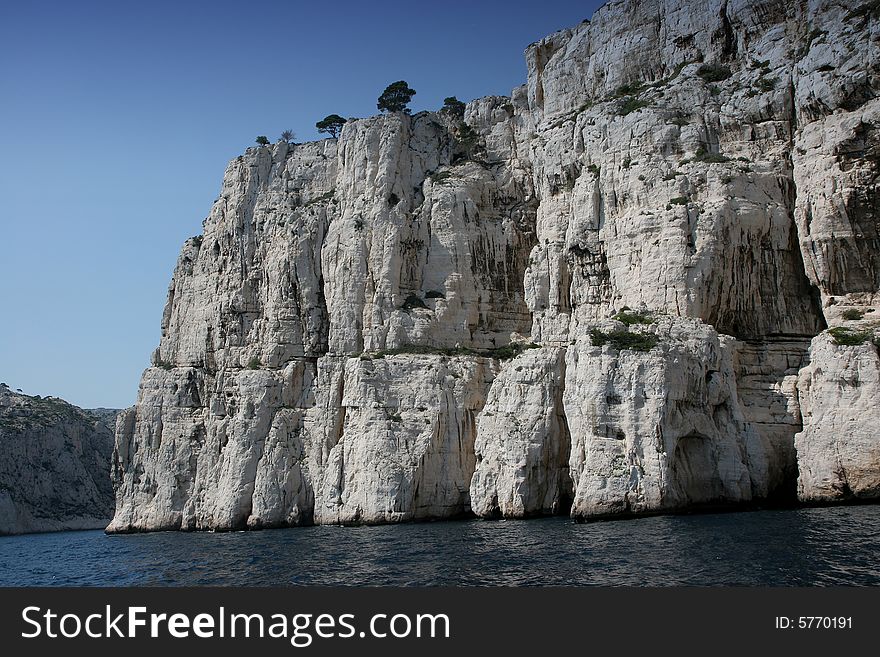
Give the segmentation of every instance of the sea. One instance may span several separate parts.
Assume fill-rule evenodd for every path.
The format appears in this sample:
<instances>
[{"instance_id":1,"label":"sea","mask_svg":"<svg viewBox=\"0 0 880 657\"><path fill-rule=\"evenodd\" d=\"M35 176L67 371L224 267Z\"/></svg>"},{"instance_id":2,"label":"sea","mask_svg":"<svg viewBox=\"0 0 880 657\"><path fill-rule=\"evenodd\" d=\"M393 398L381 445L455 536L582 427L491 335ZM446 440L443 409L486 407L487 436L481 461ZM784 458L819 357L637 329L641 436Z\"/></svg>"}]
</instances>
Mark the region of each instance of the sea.
<instances>
[{"instance_id":1,"label":"sea","mask_svg":"<svg viewBox=\"0 0 880 657\"><path fill-rule=\"evenodd\" d=\"M82 531L0 537L0 586L513 586L880 586L880 504L659 516L578 524L565 517L510 521L463 520L364 527L323 526L243 532L211 533L168 532L107 536L101 531Z\"/></svg>"}]
</instances>

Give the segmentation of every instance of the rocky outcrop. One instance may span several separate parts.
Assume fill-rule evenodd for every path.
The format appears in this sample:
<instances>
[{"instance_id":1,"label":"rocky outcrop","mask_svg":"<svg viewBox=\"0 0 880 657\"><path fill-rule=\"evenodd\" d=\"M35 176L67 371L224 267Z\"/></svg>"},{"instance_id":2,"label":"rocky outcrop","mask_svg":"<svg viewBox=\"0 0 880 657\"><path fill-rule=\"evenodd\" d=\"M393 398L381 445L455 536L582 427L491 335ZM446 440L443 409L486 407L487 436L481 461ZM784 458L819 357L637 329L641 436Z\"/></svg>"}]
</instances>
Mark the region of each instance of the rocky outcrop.
<instances>
[{"instance_id":1,"label":"rocky outcrop","mask_svg":"<svg viewBox=\"0 0 880 657\"><path fill-rule=\"evenodd\" d=\"M697 320L658 318L647 332L635 334L657 336L657 345L648 351L624 349L614 343L598 346L596 338L578 340L568 352L564 401L571 434L571 474L574 486L573 516L582 518L750 501L767 497L767 450L754 428L745 422L737 397L732 362L732 341ZM611 335L622 328L611 323L602 325Z\"/></svg>"},{"instance_id":2,"label":"rocky outcrop","mask_svg":"<svg viewBox=\"0 0 880 657\"><path fill-rule=\"evenodd\" d=\"M809 341L805 339L774 338L757 341L738 341L735 346L733 358L737 395L744 418L761 437L768 452L768 495L781 503L793 503L796 499L796 488L793 484L798 477L798 462L793 437L803 427L797 384L798 372L809 360Z\"/></svg>"},{"instance_id":3,"label":"rocky outcrop","mask_svg":"<svg viewBox=\"0 0 880 657\"><path fill-rule=\"evenodd\" d=\"M877 428L880 424L880 406L877 402L880 394L880 361L877 344L868 338L849 340L857 344L838 344L832 334L825 333L815 338L811 346L811 364L800 372L798 384L804 427L795 437L799 465L798 494L803 501L818 502L880 498L880 440L877 435Z\"/></svg>"},{"instance_id":4,"label":"rocky outcrop","mask_svg":"<svg viewBox=\"0 0 880 657\"><path fill-rule=\"evenodd\" d=\"M348 122L338 139L252 148L230 164L202 235L185 243L169 291L159 346L142 381L137 404L119 422L113 470L118 506L110 531L243 528L321 523L389 522L467 514L513 517L566 512L582 518L794 497L814 452L825 453L823 358L814 336L877 307L878 209L876 200L878 13L872 3L852 9L830 2L624 0L604 5L590 20L527 48L528 82L507 96L469 102L463 119L447 113L391 114ZM868 442L852 451L873 472ZM868 428L871 414L859 412L851 421Z\"/></svg>"},{"instance_id":5,"label":"rocky outcrop","mask_svg":"<svg viewBox=\"0 0 880 657\"><path fill-rule=\"evenodd\" d=\"M65 530L104 528L113 514L113 491L109 474L109 464L113 446L113 434L107 425L116 412L110 409L83 410L54 397L34 397L13 392L3 384L0 390L0 535Z\"/></svg>"},{"instance_id":6,"label":"rocky outcrop","mask_svg":"<svg viewBox=\"0 0 880 657\"><path fill-rule=\"evenodd\" d=\"M559 513L570 508L572 487L569 472L570 439L562 395L565 388L565 350L559 348L529 349L504 367L492 386L484 410L480 415L475 446L477 467L470 485L472 511L483 517L521 517Z\"/></svg>"},{"instance_id":7,"label":"rocky outcrop","mask_svg":"<svg viewBox=\"0 0 880 657\"><path fill-rule=\"evenodd\" d=\"M382 523L414 519L445 518L463 514L468 508L468 487L474 468L475 419L482 408L496 367L490 359L450 357L390 355L383 358L363 358L348 360L345 365L341 406L344 415L338 440L328 455L315 510L315 520L320 523Z\"/></svg>"}]
</instances>

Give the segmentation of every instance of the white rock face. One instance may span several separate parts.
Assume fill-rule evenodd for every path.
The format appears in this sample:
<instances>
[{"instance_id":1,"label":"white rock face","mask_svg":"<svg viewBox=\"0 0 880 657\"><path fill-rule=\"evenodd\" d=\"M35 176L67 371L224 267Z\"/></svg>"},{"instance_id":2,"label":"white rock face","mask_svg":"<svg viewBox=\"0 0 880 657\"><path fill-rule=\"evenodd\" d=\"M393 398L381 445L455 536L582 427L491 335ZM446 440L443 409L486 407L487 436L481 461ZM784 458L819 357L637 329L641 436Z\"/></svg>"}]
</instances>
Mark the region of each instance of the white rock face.
<instances>
[{"instance_id":1,"label":"white rock face","mask_svg":"<svg viewBox=\"0 0 880 657\"><path fill-rule=\"evenodd\" d=\"M388 522L462 514L515 517L564 511L587 517L794 496L812 440L821 453L824 429L800 409L821 407L800 385L813 337L857 312L880 311L880 209L876 202L878 16L830 2L625 0L602 6L590 21L549 36L526 50L528 81L510 95L469 102L463 120L443 113L393 114L348 122L338 140L253 148L231 163L202 235L185 243L169 292L161 342L142 381L137 407L120 420L114 469L118 508L110 531L259 527L322 523ZM593 345L592 330L624 330L610 319L623 307L649 310L653 321L627 330L656 333L657 345L647 351ZM867 428L873 416L860 410L851 421Z\"/></svg>"},{"instance_id":2,"label":"white rock face","mask_svg":"<svg viewBox=\"0 0 880 657\"><path fill-rule=\"evenodd\" d=\"M314 362L296 360L280 371L242 370L209 384L193 369L175 368L173 381L164 370L153 368L145 374L137 404L119 418L115 471L117 486L117 513L108 530L121 532L155 529L214 529L257 528L315 523L378 523L462 515L470 509L467 492L474 465L475 419L482 407L497 365L491 358L426 355L392 355L354 358L326 357ZM207 407L194 407L194 399L212 399Z\"/></svg>"},{"instance_id":3,"label":"white rock face","mask_svg":"<svg viewBox=\"0 0 880 657\"><path fill-rule=\"evenodd\" d=\"M797 386L798 373L808 360L809 341L775 338L757 342L738 341L734 348L733 365L736 376L737 395L744 418L761 437L768 451L768 494L786 503L795 502L796 490L792 484L797 478L798 466L793 437L801 428L801 412Z\"/></svg>"},{"instance_id":4,"label":"white rock face","mask_svg":"<svg viewBox=\"0 0 880 657\"><path fill-rule=\"evenodd\" d=\"M698 321L659 317L651 332L658 337L657 345L648 351L621 350L612 345L594 346L589 338L578 340L567 355L564 401L571 437L570 469L575 491L571 515L579 518L748 501L767 495L766 447L752 427L745 422L737 397L732 362L732 341ZM609 331L622 329L622 325L607 324Z\"/></svg>"},{"instance_id":5,"label":"white rock face","mask_svg":"<svg viewBox=\"0 0 880 657\"><path fill-rule=\"evenodd\" d=\"M520 517L558 513L570 505L571 485L569 474L569 438L566 418L562 403L565 374L565 350L557 348L528 350L506 365L491 387L486 405L479 418L475 448L477 467L470 485L471 507L476 514L483 517Z\"/></svg>"},{"instance_id":6,"label":"white rock face","mask_svg":"<svg viewBox=\"0 0 880 657\"><path fill-rule=\"evenodd\" d=\"M415 519L450 517L463 514L469 509L468 487L474 468L474 444L476 417L486 400L486 391L494 375L495 365L490 359L400 355L381 358L350 359L346 361L341 404L344 416L339 439L329 452L315 511L315 521L326 524L381 523Z\"/></svg>"},{"instance_id":7,"label":"white rock face","mask_svg":"<svg viewBox=\"0 0 880 657\"><path fill-rule=\"evenodd\" d=\"M526 274L527 301L534 314L532 337L538 341L564 341L580 323L603 319L619 306L643 306L673 314L699 317L722 332L749 339L775 334L812 336L823 327L821 313L804 272L794 221L792 173L789 158L794 121L785 73L784 30L789 18L756 2L738 4L735 16L727 3L623 2L604 6L590 23L548 39L527 51L533 116L536 120L535 138L530 142L540 203L537 221L538 242ZM769 59L771 68L762 87L753 86L759 74L751 62ZM713 75L724 78L714 83L704 79Z\"/></svg>"},{"instance_id":8,"label":"white rock face","mask_svg":"<svg viewBox=\"0 0 880 657\"><path fill-rule=\"evenodd\" d=\"M805 428L795 436L799 467L798 494L803 501L825 502L843 500L878 498L880 494L880 407L877 402L880 394L880 359L877 346L866 340L863 344L850 346L837 345L827 332L814 338L811 348L811 364L800 372L798 386Z\"/></svg>"},{"instance_id":9,"label":"white rock face","mask_svg":"<svg viewBox=\"0 0 880 657\"><path fill-rule=\"evenodd\" d=\"M101 409L94 414L53 397L34 397L13 392L5 384L0 386L0 513L0 534L13 534L67 530L104 528L113 514L113 494L109 470L110 457L113 447L113 435L107 424L116 411Z\"/></svg>"}]
</instances>

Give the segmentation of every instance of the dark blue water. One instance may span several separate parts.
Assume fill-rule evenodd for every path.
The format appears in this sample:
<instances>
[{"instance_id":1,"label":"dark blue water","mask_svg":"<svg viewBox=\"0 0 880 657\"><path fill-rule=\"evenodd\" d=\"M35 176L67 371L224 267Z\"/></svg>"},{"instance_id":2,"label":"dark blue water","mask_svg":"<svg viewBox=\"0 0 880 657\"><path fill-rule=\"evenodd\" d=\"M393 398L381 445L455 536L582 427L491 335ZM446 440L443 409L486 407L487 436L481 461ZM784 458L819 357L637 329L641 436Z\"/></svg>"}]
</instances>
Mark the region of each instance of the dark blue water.
<instances>
[{"instance_id":1,"label":"dark blue water","mask_svg":"<svg viewBox=\"0 0 880 657\"><path fill-rule=\"evenodd\" d=\"M880 585L880 505L659 517L577 525L563 518L503 522L467 521L350 528L322 527L230 533L166 533L108 536L97 530L0 538L0 585L597 585L762 585L785 586L820 585Z\"/></svg>"}]
</instances>

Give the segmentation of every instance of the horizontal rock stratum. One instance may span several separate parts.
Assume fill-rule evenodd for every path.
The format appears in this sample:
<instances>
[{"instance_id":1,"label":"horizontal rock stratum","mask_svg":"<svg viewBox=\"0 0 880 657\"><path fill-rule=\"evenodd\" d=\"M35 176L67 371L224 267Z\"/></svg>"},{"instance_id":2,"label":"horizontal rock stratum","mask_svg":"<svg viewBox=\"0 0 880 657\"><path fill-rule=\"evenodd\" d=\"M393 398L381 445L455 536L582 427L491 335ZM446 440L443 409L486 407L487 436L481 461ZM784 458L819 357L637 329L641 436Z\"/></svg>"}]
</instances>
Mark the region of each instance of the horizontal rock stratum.
<instances>
[{"instance_id":1,"label":"horizontal rock stratum","mask_svg":"<svg viewBox=\"0 0 880 657\"><path fill-rule=\"evenodd\" d=\"M528 83L506 96L468 102L463 121L445 113L391 114L347 122L338 139L251 148L231 162L202 234L185 242L169 290L160 343L142 380L136 406L119 416L112 473L118 501L109 531L236 529L323 523L380 523L463 515L516 517L563 512L586 518L785 498L830 501L880 496L877 401L880 388L875 331L880 323L880 198L877 194L880 34L876 2L853 8L836 2L623 0L602 6L590 21L550 36L527 48Z\"/></svg>"}]
</instances>

